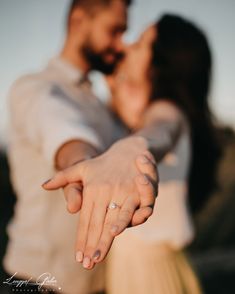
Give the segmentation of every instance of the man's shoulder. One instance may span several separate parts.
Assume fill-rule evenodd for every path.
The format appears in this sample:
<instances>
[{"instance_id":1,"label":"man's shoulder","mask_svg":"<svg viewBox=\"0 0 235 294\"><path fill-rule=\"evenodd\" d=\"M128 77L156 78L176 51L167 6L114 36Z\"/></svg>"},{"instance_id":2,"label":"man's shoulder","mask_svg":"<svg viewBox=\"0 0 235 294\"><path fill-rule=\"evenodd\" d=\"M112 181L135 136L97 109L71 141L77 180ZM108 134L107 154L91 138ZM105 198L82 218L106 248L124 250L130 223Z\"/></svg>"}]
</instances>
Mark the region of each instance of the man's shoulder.
<instances>
[{"instance_id":1,"label":"man's shoulder","mask_svg":"<svg viewBox=\"0 0 235 294\"><path fill-rule=\"evenodd\" d=\"M40 97L44 97L50 90L50 81L43 72L38 72L29 74L20 77L13 83L8 93L8 106L11 113L15 113L24 115L25 111L29 111L30 108L41 100Z\"/></svg>"},{"instance_id":2,"label":"man's shoulder","mask_svg":"<svg viewBox=\"0 0 235 294\"><path fill-rule=\"evenodd\" d=\"M24 75L15 80L10 89L10 93L16 93L19 91L34 89L37 87L49 84L49 80L43 74L43 72L36 72L38 73L33 73Z\"/></svg>"}]
</instances>

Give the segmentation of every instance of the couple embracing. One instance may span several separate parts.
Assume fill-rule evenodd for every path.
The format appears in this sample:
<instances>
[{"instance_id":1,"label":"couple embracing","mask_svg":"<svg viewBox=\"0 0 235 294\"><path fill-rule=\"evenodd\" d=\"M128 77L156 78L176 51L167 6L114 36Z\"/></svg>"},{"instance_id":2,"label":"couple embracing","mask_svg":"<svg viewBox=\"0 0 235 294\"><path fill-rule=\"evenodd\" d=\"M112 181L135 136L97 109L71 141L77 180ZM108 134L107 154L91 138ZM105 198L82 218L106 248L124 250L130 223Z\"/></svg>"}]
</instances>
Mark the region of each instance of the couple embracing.
<instances>
[{"instance_id":1,"label":"couple embracing","mask_svg":"<svg viewBox=\"0 0 235 294\"><path fill-rule=\"evenodd\" d=\"M12 180L17 196L15 214L8 228L10 238L4 262L6 273L11 275L17 272L17 279L31 278L35 280L44 272L50 272L56 279L63 293L94 293L104 289L104 276L108 293L200 293L198 282L182 250L193 238L194 231L188 207L188 200L198 209L206 197L200 189L200 183L209 192L213 183L204 179L213 170L217 153L207 101L211 66L211 58L207 42L202 32L186 20L173 15L165 15L156 23L147 28L136 43L127 46L122 43L122 35L127 27L127 8L131 1L74 0L69 11L65 44L59 56L50 61L47 68L38 73L25 76L14 83L10 92L11 134L9 153ZM98 100L92 91L88 75L93 69L103 72L106 76L112 97L108 106ZM206 158L210 159L209 166L204 163ZM40 186L46 178L51 178L47 182ZM111 250L105 266L106 255Z\"/></svg>"}]
</instances>

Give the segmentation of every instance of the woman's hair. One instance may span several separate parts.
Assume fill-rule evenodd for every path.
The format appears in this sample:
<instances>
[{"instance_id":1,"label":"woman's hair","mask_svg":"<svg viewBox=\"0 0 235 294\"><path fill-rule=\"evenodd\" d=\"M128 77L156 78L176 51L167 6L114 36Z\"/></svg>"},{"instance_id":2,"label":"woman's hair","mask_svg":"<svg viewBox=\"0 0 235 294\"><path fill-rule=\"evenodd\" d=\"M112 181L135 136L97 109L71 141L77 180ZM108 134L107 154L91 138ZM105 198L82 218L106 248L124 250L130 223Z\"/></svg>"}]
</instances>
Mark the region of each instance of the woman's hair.
<instances>
[{"instance_id":1,"label":"woman's hair","mask_svg":"<svg viewBox=\"0 0 235 294\"><path fill-rule=\"evenodd\" d=\"M189 177L189 201L192 211L195 212L200 209L205 202L215 186L216 168L218 159L220 155L220 149L216 139L212 121L212 116L209 109L208 102L208 93L210 84L211 76L212 59L208 43L204 34L190 22L180 17L173 15L165 15L156 23L157 37L153 44L153 60L152 62L154 74L153 87L153 99L167 98L180 108L186 116L190 125L191 132L192 152L192 156L191 167Z\"/></svg>"}]
</instances>

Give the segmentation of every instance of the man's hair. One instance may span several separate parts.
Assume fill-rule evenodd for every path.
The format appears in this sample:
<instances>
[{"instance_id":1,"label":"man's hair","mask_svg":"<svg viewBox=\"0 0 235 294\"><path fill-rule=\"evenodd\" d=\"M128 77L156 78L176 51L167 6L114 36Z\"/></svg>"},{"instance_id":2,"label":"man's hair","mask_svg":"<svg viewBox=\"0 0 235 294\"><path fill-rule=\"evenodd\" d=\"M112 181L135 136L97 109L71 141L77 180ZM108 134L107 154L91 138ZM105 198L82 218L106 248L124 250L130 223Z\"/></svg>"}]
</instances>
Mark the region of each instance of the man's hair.
<instances>
[{"instance_id":1,"label":"man's hair","mask_svg":"<svg viewBox=\"0 0 235 294\"><path fill-rule=\"evenodd\" d=\"M117 1L115 0L72 0L69 11L69 15L70 17L71 13L75 8L80 7L88 11L90 10L91 11L95 8L104 6L102 7L109 6L113 1ZM133 0L118 0L120 1L127 5L127 6L131 5L132 1Z\"/></svg>"}]
</instances>

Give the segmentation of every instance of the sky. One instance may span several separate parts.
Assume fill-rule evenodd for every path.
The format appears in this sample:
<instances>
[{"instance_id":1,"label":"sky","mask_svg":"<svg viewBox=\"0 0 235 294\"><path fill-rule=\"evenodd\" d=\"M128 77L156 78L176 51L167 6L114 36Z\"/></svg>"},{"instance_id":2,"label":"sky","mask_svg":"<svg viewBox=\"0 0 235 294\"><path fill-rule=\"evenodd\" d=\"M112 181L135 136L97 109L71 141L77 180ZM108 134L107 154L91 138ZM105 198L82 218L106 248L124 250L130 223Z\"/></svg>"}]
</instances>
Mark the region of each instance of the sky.
<instances>
[{"instance_id":1,"label":"sky","mask_svg":"<svg viewBox=\"0 0 235 294\"><path fill-rule=\"evenodd\" d=\"M7 104L7 94L10 86L16 78L23 74L38 70L45 66L48 60L52 57L58 54L63 43L65 31L65 23L67 10L70 0L0 0L0 119L0 143L7 142L7 123L8 119ZM164 13L170 12L186 17L195 22L198 26L202 28L207 35L212 49L214 64L213 81L210 96L210 105L218 121L224 124L229 125L235 128L235 57L234 59L235 45L234 31L235 25L235 0L135 0L130 9L129 28L125 36L127 42L134 41L145 27L155 21Z\"/></svg>"}]
</instances>

